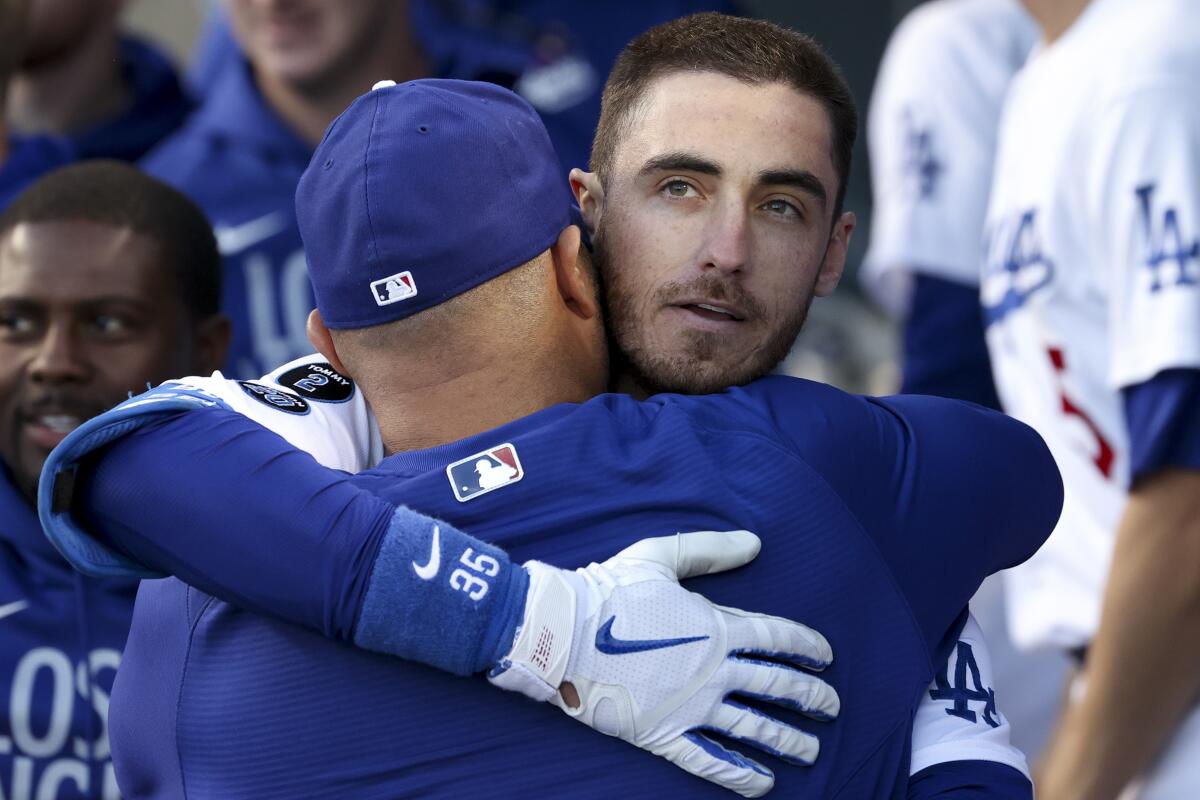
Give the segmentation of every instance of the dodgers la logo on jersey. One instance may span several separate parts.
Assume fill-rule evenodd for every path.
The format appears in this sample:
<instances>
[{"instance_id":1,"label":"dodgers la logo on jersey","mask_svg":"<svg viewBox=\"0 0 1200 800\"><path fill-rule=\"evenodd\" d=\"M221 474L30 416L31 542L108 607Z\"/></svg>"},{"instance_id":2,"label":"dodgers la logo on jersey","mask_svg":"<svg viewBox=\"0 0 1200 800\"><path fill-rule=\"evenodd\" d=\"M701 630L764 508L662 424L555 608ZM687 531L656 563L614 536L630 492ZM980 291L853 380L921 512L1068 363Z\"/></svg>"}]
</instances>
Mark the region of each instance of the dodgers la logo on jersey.
<instances>
[{"instance_id":1,"label":"dodgers la logo on jersey","mask_svg":"<svg viewBox=\"0 0 1200 800\"><path fill-rule=\"evenodd\" d=\"M1165 287L1200 284L1200 237L1186 244L1180 225L1176 208L1170 206L1157 215L1154 203L1155 184L1151 183L1137 188L1136 190L1147 242L1146 264L1150 272L1149 290L1153 293L1158 292Z\"/></svg>"},{"instance_id":2,"label":"dodgers la logo on jersey","mask_svg":"<svg viewBox=\"0 0 1200 800\"><path fill-rule=\"evenodd\" d=\"M905 145L904 171L909 194L919 200L925 200L934 197L940 176L944 169L935 152L932 125L921 125L916 119L912 108L905 108L903 115Z\"/></svg>"},{"instance_id":3,"label":"dodgers la logo on jersey","mask_svg":"<svg viewBox=\"0 0 1200 800\"><path fill-rule=\"evenodd\" d=\"M374 281L370 285L375 301L380 307L411 298L418 294L413 277L410 271L405 271Z\"/></svg>"},{"instance_id":4,"label":"dodgers la logo on jersey","mask_svg":"<svg viewBox=\"0 0 1200 800\"><path fill-rule=\"evenodd\" d=\"M446 467L446 472L457 500L462 503L492 491L520 481L524 473L514 445L506 443L455 462Z\"/></svg>"},{"instance_id":5,"label":"dodgers la logo on jersey","mask_svg":"<svg viewBox=\"0 0 1200 800\"><path fill-rule=\"evenodd\" d=\"M1044 255L1038 230L1036 209L1029 209L1009 220L998 223L985 233L985 265L981 281L981 301L984 310L985 324L989 326L1024 305L1032 295L1050 284L1055 274L1055 264Z\"/></svg>"}]
</instances>

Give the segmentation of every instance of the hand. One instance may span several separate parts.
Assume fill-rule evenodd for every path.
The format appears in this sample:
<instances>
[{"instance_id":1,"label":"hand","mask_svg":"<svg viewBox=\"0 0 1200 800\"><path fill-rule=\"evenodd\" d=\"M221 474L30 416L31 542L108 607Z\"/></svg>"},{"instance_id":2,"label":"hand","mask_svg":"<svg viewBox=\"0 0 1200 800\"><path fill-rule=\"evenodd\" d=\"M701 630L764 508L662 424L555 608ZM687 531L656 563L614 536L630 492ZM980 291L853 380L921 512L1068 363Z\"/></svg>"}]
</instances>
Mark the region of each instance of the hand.
<instances>
[{"instance_id":1,"label":"hand","mask_svg":"<svg viewBox=\"0 0 1200 800\"><path fill-rule=\"evenodd\" d=\"M703 734L712 731L794 763L810 765L820 748L816 737L737 702L731 695L744 694L827 722L839 713L840 701L832 686L805 672L754 656L789 661L810 670L822 670L832 662L832 650L823 636L805 626L779 618L717 606L678 585L680 579L729 570L751 562L761 548L758 537L747 531L691 533L641 540L603 563L568 572L533 560L524 564L531 577L524 618L512 650L490 673L491 683L556 705L586 725L664 757L686 771L748 797L760 797L774 786L774 775L765 766L725 748Z\"/></svg>"}]
</instances>

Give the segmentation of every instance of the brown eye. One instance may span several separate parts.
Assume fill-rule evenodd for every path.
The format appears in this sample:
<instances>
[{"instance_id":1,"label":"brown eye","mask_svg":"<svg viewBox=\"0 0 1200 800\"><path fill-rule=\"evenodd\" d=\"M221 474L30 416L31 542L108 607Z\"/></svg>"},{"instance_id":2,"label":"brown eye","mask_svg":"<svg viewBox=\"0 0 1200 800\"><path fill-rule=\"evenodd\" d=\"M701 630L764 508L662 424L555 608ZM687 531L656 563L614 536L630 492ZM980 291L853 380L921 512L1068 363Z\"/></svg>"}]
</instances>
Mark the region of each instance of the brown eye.
<instances>
[{"instance_id":1,"label":"brown eye","mask_svg":"<svg viewBox=\"0 0 1200 800\"><path fill-rule=\"evenodd\" d=\"M127 332L130 328L128 321L122 317L111 314L100 314L94 318L92 324L94 329L100 333L106 335L119 335Z\"/></svg>"},{"instance_id":2,"label":"brown eye","mask_svg":"<svg viewBox=\"0 0 1200 800\"><path fill-rule=\"evenodd\" d=\"M0 312L0 335L10 339L30 334L36 329L36 322L30 315L12 312Z\"/></svg>"}]
</instances>

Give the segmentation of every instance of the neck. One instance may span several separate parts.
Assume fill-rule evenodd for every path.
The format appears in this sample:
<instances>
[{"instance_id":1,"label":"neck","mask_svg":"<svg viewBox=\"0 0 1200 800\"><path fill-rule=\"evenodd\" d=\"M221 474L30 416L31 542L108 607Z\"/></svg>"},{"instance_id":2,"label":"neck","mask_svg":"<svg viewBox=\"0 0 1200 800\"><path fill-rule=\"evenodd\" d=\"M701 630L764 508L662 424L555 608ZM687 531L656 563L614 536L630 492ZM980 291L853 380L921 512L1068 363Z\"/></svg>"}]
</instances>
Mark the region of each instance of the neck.
<instances>
[{"instance_id":1,"label":"neck","mask_svg":"<svg viewBox=\"0 0 1200 800\"><path fill-rule=\"evenodd\" d=\"M644 400L655 393L652 388L647 386L634 374L627 370L621 370L614 375L611 391L616 393L629 395L638 400Z\"/></svg>"},{"instance_id":2,"label":"neck","mask_svg":"<svg viewBox=\"0 0 1200 800\"><path fill-rule=\"evenodd\" d=\"M391 453L428 448L449 443L493 429L559 403L582 403L603 391L603 387L587 386L586 381L563 375L557 380L547 380L547 369L531 370L517 368L501 359L495 365L424 385L411 384L403 389L364 390L377 418L386 452Z\"/></svg>"},{"instance_id":3,"label":"neck","mask_svg":"<svg viewBox=\"0 0 1200 800\"><path fill-rule=\"evenodd\" d=\"M116 115L128 104L129 92L121 68L118 38L111 29L99 28L79 47L74 49L59 60L42 64L17 72L11 82L5 107L14 131L46 132L64 135L75 133Z\"/></svg>"},{"instance_id":4,"label":"neck","mask_svg":"<svg viewBox=\"0 0 1200 800\"><path fill-rule=\"evenodd\" d=\"M1041 29L1045 44L1051 44L1062 36L1082 14L1092 0L1023 0L1027 9Z\"/></svg>"},{"instance_id":5,"label":"neck","mask_svg":"<svg viewBox=\"0 0 1200 800\"><path fill-rule=\"evenodd\" d=\"M405 15L394 15L406 18L397 22L403 28L399 36L378 37L385 45L375 47L373 54L356 59L335 77L309 85L301 86L268 74L257 74L256 79L263 97L274 111L293 131L314 148L321 140L328 125L358 97L370 89L375 82L386 78L400 83L429 76L430 70L427 59Z\"/></svg>"}]
</instances>

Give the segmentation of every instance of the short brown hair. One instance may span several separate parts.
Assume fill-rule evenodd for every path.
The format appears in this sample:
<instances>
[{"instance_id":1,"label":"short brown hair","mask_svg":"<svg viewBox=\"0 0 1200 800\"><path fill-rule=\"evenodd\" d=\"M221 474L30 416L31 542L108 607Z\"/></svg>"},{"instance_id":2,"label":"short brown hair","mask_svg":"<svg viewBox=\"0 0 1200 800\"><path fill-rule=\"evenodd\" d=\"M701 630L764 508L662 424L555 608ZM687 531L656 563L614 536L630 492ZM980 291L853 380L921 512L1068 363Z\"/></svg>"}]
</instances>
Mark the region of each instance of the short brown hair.
<instances>
[{"instance_id":1,"label":"short brown hair","mask_svg":"<svg viewBox=\"0 0 1200 800\"><path fill-rule=\"evenodd\" d=\"M836 218L842 207L858 125L856 105L840 69L813 38L773 23L709 12L687 16L656 26L634 39L620 55L606 83L602 98L601 115L592 147L591 170L604 179L611 168L618 141L627 133L632 112L655 79L674 72L716 72L749 84L780 82L818 100L826 108L831 124L833 144L832 159L840 180L834 208Z\"/></svg>"}]
</instances>

